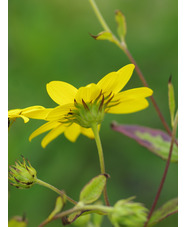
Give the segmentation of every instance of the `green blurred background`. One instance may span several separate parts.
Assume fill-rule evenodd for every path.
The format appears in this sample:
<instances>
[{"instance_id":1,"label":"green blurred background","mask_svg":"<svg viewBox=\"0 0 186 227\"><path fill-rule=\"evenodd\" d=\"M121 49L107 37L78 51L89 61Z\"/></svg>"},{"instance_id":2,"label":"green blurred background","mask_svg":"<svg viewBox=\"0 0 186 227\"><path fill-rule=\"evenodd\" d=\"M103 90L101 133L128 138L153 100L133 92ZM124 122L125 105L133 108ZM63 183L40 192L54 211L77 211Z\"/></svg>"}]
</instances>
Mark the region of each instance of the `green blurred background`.
<instances>
[{"instance_id":1,"label":"green blurred background","mask_svg":"<svg viewBox=\"0 0 186 227\"><path fill-rule=\"evenodd\" d=\"M98 21L90 5L88 0L70 0L66 1L58 0L9 0L9 109L22 108L34 105L42 105L46 107L52 107L56 105L47 94L45 86L51 80L61 80L70 83L77 87L83 86L92 82L96 82L109 72L114 71L130 62L122 51L113 44L106 41L95 41L88 33L96 35L103 30ZM119 9L125 14L127 22L127 35L126 39L128 47L144 74L165 117L170 125L167 97L167 84L170 74L172 74L177 99L177 50L177 1L163 0L100 0L96 2L113 32L116 32L116 24L114 18L114 10ZM132 140L110 129L110 124L113 120L125 124L136 124L163 129L162 125L151 103L150 107L146 110L128 115L106 115L102 125L101 134L105 158L106 170L111 176L108 182L108 194L112 205L118 200L135 195L136 200L145 204L150 208L158 187L166 163ZM76 200L82 187L93 177L99 173L99 162L95 142L81 135L75 143L71 143L61 135L44 149L40 145L43 135L36 138L30 143L27 138L38 126L42 125L44 121L31 120L26 124L19 118L9 131L9 166L22 154L29 159L32 164L37 170L39 178L64 190ZM37 185L28 190L19 190L13 187L9 187L9 216L26 214L29 221L29 227L35 227L45 219L53 208L56 195L56 193ZM166 181L157 208L167 201L177 196L177 183L178 177L177 164L172 163L170 167ZM173 215L160 223L157 227L177 227L177 215ZM138 87L142 85L135 71L126 88ZM52 227L61 226L61 222L58 220L48 225ZM103 227L111 226L105 217Z\"/></svg>"}]
</instances>

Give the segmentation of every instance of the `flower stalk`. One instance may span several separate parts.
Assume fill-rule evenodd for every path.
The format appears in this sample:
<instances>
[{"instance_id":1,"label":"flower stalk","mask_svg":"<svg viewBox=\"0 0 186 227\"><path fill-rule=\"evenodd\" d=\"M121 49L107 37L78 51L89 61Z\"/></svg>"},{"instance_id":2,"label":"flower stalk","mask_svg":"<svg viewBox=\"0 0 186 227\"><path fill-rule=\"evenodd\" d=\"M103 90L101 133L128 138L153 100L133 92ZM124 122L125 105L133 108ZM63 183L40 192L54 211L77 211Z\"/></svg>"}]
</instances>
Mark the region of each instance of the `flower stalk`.
<instances>
[{"instance_id":1,"label":"flower stalk","mask_svg":"<svg viewBox=\"0 0 186 227\"><path fill-rule=\"evenodd\" d=\"M78 203L75 201L64 193L64 192L58 189L52 185L49 184L37 178L36 181L36 183L43 186L48 188L52 190L58 194L62 197L64 197L70 202L75 205Z\"/></svg>"},{"instance_id":2,"label":"flower stalk","mask_svg":"<svg viewBox=\"0 0 186 227\"><path fill-rule=\"evenodd\" d=\"M96 124L92 124L92 130L94 134L95 139L98 151L100 165L101 173L104 174L105 174L105 167L104 158L102 146L100 138L97 124L95 123ZM103 193L105 202L107 206L110 206L109 200L108 198L106 184L103 191Z\"/></svg>"}]
</instances>

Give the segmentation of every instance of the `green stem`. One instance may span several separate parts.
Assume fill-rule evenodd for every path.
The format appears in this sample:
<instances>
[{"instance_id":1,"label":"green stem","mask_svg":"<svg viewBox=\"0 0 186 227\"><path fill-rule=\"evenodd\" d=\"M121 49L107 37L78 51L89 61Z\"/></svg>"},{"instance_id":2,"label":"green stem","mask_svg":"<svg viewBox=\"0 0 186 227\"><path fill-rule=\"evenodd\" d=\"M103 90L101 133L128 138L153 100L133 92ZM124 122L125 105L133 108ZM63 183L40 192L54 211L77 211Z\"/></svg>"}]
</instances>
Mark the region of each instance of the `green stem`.
<instances>
[{"instance_id":1,"label":"green stem","mask_svg":"<svg viewBox=\"0 0 186 227\"><path fill-rule=\"evenodd\" d=\"M63 196L66 197L67 200L72 203L76 205L78 203L75 201L64 193L64 192L49 184L39 179L37 179L36 183L43 186L48 188L52 190L58 194L63 197Z\"/></svg>"},{"instance_id":2,"label":"green stem","mask_svg":"<svg viewBox=\"0 0 186 227\"><path fill-rule=\"evenodd\" d=\"M96 124L92 124L92 130L94 134L95 139L98 151L100 165L101 173L104 174L105 174L105 167L104 158L102 146L100 138L97 124L95 123ZM105 202L107 206L111 206L110 205L108 198L106 184L103 191L103 193Z\"/></svg>"},{"instance_id":3,"label":"green stem","mask_svg":"<svg viewBox=\"0 0 186 227\"><path fill-rule=\"evenodd\" d=\"M43 227L44 226L50 222L52 221L60 218L60 219L69 215L75 212L82 211L92 211L96 210L96 211L100 210L98 211L105 213L105 215L113 211L113 207L110 207L98 205L86 205L84 206L71 208L71 209L64 211L56 215L50 220L45 221L39 225L39 227Z\"/></svg>"},{"instance_id":4,"label":"green stem","mask_svg":"<svg viewBox=\"0 0 186 227\"><path fill-rule=\"evenodd\" d=\"M98 18L98 19L100 22L102 26L105 30L105 31L109 31L110 33L110 29L105 21L98 8L94 0L89 0L90 3L95 13Z\"/></svg>"},{"instance_id":5,"label":"green stem","mask_svg":"<svg viewBox=\"0 0 186 227\"><path fill-rule=\"evenodd\" d=\"M92 124L92 130L94 134L97 147L98 151L99 158L101 171L102 174L105 174L105 169L104 158L103 153L102 146L100 138L98 129L97 124Z\"/></svg>"}]
</instances>

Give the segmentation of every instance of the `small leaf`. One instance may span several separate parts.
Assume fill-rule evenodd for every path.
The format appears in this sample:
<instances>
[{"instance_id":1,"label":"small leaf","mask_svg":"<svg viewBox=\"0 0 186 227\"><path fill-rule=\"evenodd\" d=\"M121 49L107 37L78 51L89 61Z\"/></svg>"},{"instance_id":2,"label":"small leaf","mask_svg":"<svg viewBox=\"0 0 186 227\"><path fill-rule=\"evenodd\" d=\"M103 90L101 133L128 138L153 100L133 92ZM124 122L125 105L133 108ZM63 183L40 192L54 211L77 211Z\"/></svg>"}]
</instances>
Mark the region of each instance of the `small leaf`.
<instances>
[{"instance_id":1,"label":"small leaf","mask_svg":"<svg viewBox=\"0 0 186 227\"><path fill-rule=\"evenodd\" d=\"M164 204L164 205L154 212L150 220L149 219L148 227L152 226L156 224L169 216L175 213L177 213L178 209L178 199L176 198L174 199L173 199Z\"/></svg>"},{"instance_id":2,"label":"small leaf","mask_svg":"<svg viewBox=\"0 0 186 227\"><path fill-rule=\"evenodd\" d=\"M107 31L102 31L104 32L101 32L97 35L96 36L91 34L92 37L97 40L107 40L114 43L117 43L113 36L111 32Z\"/></svg>"},{"instance_id":3,"label":"small leaf","mask_svg":"<svg viewBox=\"0 0 186 227\"><path fill-rule=\"evenodd\" d=\"M89 204L96 201L101 195L102 192L105 186L106 182L106 176L104 175L99 175L95 177L82 189L82 190L80 194L80 201L84 203L85 204Z\"/></svg>"},{"instance_id":4,"label":"small leaf","mask_svg":"<svg viewBox=\"0 0 186 227\"><path fill-rule=\"evenodd\" d=\"M8 227L26 227L27 226L27 222L28 221L24 220L24 218L17 216L16 216L12 218L8 221Z\"/></svg>"},{"instance_id":5,"label":"small leaf","mask_svg":"<svg viewBox=\"0 0 186 227\"><path fill-rule=\"evenodd\" d=\"M114 122L111 126L113 130L117 131L135 140L141 145L145 147L152 152L158 156L165 160L167 160L169 152L170 147L171 137L166 133L160 130L136 125L119 125L115 123ZM174 143L173 150L171 160L173 162L177 162L178 160L178 149L176 145Z\"/></svg>"},{"instance_id":6,"label":"small leaf","mask_svg":"<svg viewBox=\"0 0 186 227\"><path fill-rule=\"evenodd\" d=\"M172 77L169 78L168 87L168 94L169 104L169 108L171 119L171 124L173 128L174 122L175 106L175 102L174 89L173 85L171 81L171 79Z\"/></svg>"},{"instance_id":7,"label":"small leaf","mask_svg":"<svg viewBox=\"0 0 186 227\"><path fill-rule=\"evenodd\" d=\"M88 223L90 220L91 215L89 214L85 215L83 215L77 218L73 223L74 226L77 226L84 227L82 226L86 227Z\"/></svg>"},{"instance_id":8,"label":"small leaf","mask_svg":"<svg viewBox=\"0 0 186 227\"><path fill-rule=\"evenodd\" d=\"M119 10L118 9L115 13L115 19L117 23L117 32L122 42L123 40L124 42L125 38L127 29L126 26L126 22L125 17L121 11Z\"/></svg>"},{"instance_id":9,"label":"small leaf","mask_svg":"<svg viewBox=\"0 0 186 227\"><path fill-rule=\"evenodd\" d=\"M56 214L60 212L63 207L65 203L65 201L63 200L65 200L63 196L63 199L60 195L58 198L57 196L55 207L54 209L49 216L48 215L47 221L50 221Z\"/></svg>"}]
</instances>

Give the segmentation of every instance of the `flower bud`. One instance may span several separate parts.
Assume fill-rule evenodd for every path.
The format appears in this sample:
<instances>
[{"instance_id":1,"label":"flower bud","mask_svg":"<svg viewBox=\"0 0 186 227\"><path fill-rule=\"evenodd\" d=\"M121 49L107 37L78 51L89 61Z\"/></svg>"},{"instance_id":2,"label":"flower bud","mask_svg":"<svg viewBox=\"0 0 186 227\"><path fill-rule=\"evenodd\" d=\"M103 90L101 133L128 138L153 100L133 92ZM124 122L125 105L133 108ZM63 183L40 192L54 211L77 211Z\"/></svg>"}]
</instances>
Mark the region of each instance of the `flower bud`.
<instances>
[{"instance_id":1,"label":"flower bud","mask_svg":"<svg viewBox=\"0 0 186 227\"><path fill-rule=\"evenodd\" d=\"M147 218L147 208L145 208L142 204L131 201L134 198L128 198L130 199L122 200L118 201L114 206L113 212L109 215L109 217L111 221L114 226L118 226L137 227L142 227L144 224Z\"/></svg>"},{"instance_id":2,"label":"flower bud","mask_svg":"<svg viewBox=\"0 0 186 227\"><path fill-rule=\"evenodd\" d=\"M23 161L22 163L18 161L14 163L16 164L9 167L10 171L9 172L9 180L10 184L18 188L24 189L25 188L29 188L35 183L37 179L36 175L36 171L31 165L29 161L26 162L25 158L22 155Z\"/></svg>"}]
</instances>

